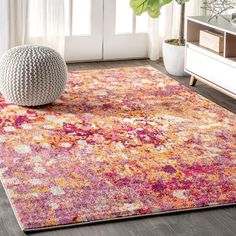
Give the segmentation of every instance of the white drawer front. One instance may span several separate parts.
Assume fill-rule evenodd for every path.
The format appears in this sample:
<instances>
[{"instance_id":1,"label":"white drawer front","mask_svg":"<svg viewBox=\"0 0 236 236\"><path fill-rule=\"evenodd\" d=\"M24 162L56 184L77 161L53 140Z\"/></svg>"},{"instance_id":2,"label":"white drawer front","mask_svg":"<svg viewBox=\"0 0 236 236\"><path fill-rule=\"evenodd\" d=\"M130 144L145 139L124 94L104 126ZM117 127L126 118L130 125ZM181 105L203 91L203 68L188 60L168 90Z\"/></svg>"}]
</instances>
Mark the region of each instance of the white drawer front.
<instances>
[{"instance_id":1,"label":"white drawer front","mask_svg":"<svg viewBox=\"0 0 236 236\"><path fill-rule=\"evenodd\" d=\"M202 53L201 52L189 47L187 47L186 52L186 69L191 72L202 77L227 90L236 94L236 67L234 67L216 59Z\"/></svg>"}]
</instances>

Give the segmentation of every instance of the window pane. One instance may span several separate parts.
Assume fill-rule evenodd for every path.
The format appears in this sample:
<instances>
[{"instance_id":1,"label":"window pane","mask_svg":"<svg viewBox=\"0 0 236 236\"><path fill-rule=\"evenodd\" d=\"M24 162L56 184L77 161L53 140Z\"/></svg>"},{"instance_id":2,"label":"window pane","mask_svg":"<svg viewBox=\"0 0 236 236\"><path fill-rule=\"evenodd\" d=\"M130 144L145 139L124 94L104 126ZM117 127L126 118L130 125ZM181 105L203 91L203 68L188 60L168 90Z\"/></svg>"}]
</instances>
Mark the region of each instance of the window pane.
<instances>
[{"instance_id":1,"label":"window pane","mask_svg":"<svg viewBox=\"0 0 236 236\"><path fill-rule=\"evenodd\" d=\"M91 30L91 0L73 0L73 11L72 16L73 14L72 21L72 35L89 35Z\"/></svg>"},{"instance_id":2,"label":"window pane","mask_svg":"<svg viewBox=\"0 0 236 236\"><path fill-rule=\"evenodd\" d=\"M64 0L64 4L65 20L65 32L66 36L69 36L70 34L70 0Z\"/></svg>"},{"instance_id":3,"label":"window pane","mask_svg":"<svg viewBox=\"0 0 236 236\"><path fill-rule=\"evenodd\" d=\"M149 18L147 13L142 14L141 16L137 16L136 19L136 32L139 33L144 33L148 32L149 24Z\"/></svg>"},{"instance_id":4,"label":"window pane","mask_svg":"<svg viewBox=\"0 0 236 236\"><path fill-rule=\"evenodd\" d=\"M126 33L132 33L133 31L133 12L129 4L130 1L128 0L116 0L116 32L117 34Z\"/></svg>"}]
</instances>

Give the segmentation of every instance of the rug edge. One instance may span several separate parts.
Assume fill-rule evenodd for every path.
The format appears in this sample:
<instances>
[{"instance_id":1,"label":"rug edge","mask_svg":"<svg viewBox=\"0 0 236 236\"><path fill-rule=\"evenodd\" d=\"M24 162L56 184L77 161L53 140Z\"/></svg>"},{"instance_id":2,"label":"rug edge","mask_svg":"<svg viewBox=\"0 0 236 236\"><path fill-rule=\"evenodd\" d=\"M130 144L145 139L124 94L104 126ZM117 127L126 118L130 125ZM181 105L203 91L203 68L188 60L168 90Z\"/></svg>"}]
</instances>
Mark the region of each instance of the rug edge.
<instances>
[{"instance_id":1,"label":"rug edge","mask_svg":"<svg viewBox=\"0 0 236 236\"><path fill-rule=\"evenodd\" d=\"M29 229L25 228L27 229L22 228L22 231L25 232L36 232L51 231L49 230L72 228L78 226L82 226L95 224L102 223L107 223L112 222L125 220L134 219L144 218L152 216L159 216L177 213L191 212L217 208L224 207L236 206L236 203L225 203L227 204L222 204L209 206L199 207L188 209L175 210L171 211L166 211L148 214L138 215L133 216L119 217L112 219L108 219L98 220L83 222L69 224L53 226L44 227Z\"/></svg>"},{"instance_id":2,"label":"rug edge","mask_svg":"<svg viewBox=\"0 0 236 236\"><path fill-rule=\"evenodd\" d=\"M21 223L18 217L18 215L9 195L3 183L0 178L0 181L6 194L8 200L12 209L14 215L19 226L22 231L26 233L33 232L40 232L66 228L72 228L78 226L82 226L100 223L106 223L125 220L134 219L144 218L152 216L158 216L171 214L176 213L180 213L189 212L193 211L210 209L224 207L232 206L236 206L236 203L229 203L212 205L201 207L192 208L186 209L174 210L159 212L149 214L135 215L131 216L119 217L112 219L95 220L93 221L81 222L69 224L50 226L46 227L32 228L24 228L24 227Z\"/></svg>"}]
</instances>

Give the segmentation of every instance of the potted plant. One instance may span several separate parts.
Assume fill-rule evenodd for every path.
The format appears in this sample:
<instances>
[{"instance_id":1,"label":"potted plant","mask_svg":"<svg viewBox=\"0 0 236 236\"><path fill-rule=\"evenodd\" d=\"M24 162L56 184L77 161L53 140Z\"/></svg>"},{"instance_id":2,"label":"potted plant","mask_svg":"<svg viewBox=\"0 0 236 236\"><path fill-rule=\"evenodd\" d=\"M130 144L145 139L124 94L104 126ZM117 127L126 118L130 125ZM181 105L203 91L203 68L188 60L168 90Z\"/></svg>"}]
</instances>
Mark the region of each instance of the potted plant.
<instances>
[{"instance_id":1,"label":"potted plant","mask_svg":"<svg viewBox=\"0 0 236 236\"><path fill-rule=\"evenodd\" d=\"M181 7L179 35L178 39L173 39L165 40L163 44L163 58L165 67L168 73L177 76L182 76L187 74L184 71L184 66L185 44L184 33L185 26L184 21L185 23L185 3L190 0L175 0ZM145 12L147 12L151 18L158 18L160 15L160 11L163 6L173 1L174 0L130 0L130 5L136 15L140 15Z\"/></svg>"}]
</instances>

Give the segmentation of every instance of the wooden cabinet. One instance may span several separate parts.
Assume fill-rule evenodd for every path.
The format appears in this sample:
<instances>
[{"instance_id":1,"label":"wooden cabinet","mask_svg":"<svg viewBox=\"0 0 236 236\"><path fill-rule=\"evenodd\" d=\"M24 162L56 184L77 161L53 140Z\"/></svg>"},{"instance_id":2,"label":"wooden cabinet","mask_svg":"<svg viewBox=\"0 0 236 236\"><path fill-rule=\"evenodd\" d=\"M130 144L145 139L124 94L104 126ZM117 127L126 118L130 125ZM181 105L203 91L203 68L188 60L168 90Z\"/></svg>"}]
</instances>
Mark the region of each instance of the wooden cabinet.
<instances>
[{"instance_id":1,"label":"wooden cabinet","mask_svg":"<svg viewBox=\"0 0 236 236\"><path fill-rule=\"evenodd\" d=\"M190 82L190 84L194 86L197 80L199 80L232 97L236 100L236 28L226 21L222 19L215 20L208 22L209 17L205 16L199 16L195 17L187 17L187 34L186 53L185 68L186 72L192 75ZM223 35L224 39L224 48L223 52L218 53L214 51L204 47L200 46L199 42L201 30L212 30L217 31Z\"/></svg>"}]
</instances>

